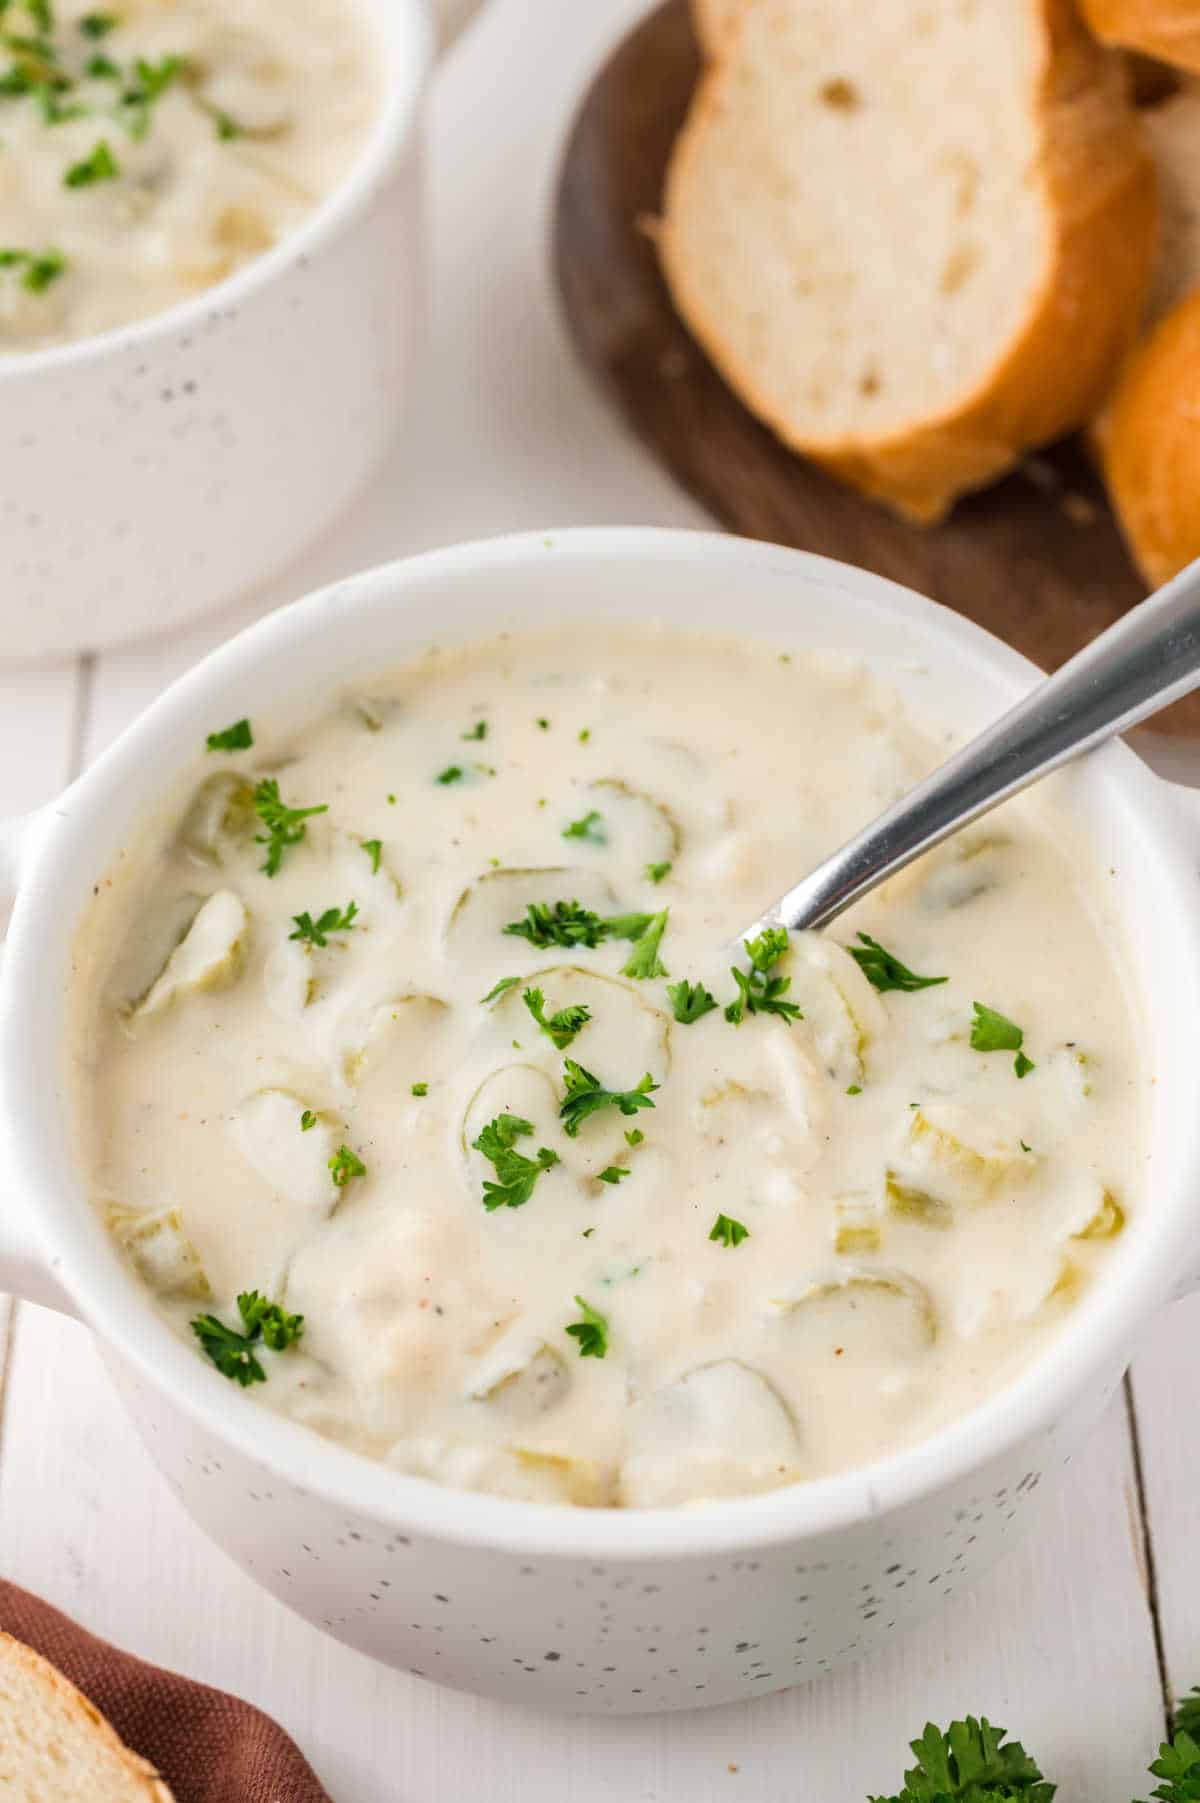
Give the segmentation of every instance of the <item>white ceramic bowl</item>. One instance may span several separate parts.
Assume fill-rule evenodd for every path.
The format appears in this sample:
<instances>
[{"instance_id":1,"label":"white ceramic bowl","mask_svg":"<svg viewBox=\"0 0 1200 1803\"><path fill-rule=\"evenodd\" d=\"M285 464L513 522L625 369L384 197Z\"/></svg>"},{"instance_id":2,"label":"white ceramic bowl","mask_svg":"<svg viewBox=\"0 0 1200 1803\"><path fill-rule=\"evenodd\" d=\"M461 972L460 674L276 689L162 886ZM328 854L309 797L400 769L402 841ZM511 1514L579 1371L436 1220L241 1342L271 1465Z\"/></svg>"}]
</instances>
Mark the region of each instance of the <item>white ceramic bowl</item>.
<instances>
[{"instance_id":1,"label":"white ceramic bowl","mask_svg":"<svg viewBox=\"0 0 1200 1803\"><path fill-rule=\"evenodd\" d=\"M384 100L372 134L348 176L298 230L226 281L157 316L62 347L0 357L0 540L4 553L3 657L19 659L93 649L181 622L267 576L325 530L370 475L397 429L408 390L422 321L425 242L419 126L433 43L427 0L355 0L363 25L378 43ZM438 0L447 23L464 23L468 0Z\"/></svg>"},{"instance_id":2,"label":"white ceramic bowl","mask_svg":"<svg viewBox=\"0 0 1200 1803\"><path fill-rule=\"evenodd\" d=\"M1053 780L1112 883L1156 1075L1144 1196L1101 1283L1073 1312L1048 1354L981 1407L928 1440L868 1467L758 1497L667 1512L575 1511L451 1491L369 1462L268 1411L228 1384L160 1321L87 1202L75 1163L64 1074L63 1025L73 927L99 878L217 718L315 705L331 685L404 659L423 647L555 619L646 619L725 628L860 655L933 726L978 729L1036 681L1034 667L962 619L882 580L811 556L722 536L633 529L526 536L443 551L348 580L251 628L174 685L54 807L5 840L20 873L0 992L0 1096L12 1142L12 1166L0 1182L0 1280L64 1302L93 1326L127 1407L165 1477L200 1524L271 1592L336 1636L378 1658L440 1681L532 1704L588 1711L665 1709L715 1703L793 1684L866 1652L967 1586L1026 1524L1040 1479L1056 1474L1120 1378L1138 1327L1196 1265L1195 1199L1200 1175L1200 1116L1193 1093L1200 1056L1200 825L1195 812L1119 744Z\"/></svg>"}]
</instances>

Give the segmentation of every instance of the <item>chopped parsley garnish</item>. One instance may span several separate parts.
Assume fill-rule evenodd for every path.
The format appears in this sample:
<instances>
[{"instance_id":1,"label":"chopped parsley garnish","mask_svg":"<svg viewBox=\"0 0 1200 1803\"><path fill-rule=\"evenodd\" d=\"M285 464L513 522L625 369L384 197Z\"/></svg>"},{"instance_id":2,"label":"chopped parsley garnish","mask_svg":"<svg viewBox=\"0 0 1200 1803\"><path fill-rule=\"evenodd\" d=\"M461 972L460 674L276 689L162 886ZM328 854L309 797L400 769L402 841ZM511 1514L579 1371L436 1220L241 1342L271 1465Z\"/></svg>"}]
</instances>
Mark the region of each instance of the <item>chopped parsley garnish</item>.
<instances>
[{"instance_id":1,"label":"chopped parsley garnish","mask_svg":"<svg viewBox=\"0 0 1200 1803\"><path fill-rule=\"evenodd\" d=\"M428 1096L429 1086L428 1082L414 1082L411 1087L411 1094L417 1098L422 1098Z\"/></svg>"},{"instance_id":2,"label":"chopped parsley garnish","mask_svg":"<svg viewBox=\"0 0 1200 1803\"><path fill-rule=\"evenodd\" d=\"M339 1189L345 1188L352 1179L367 1176L367 1168L360 1158L347 1146L342 1145L328 1162L334 1183Z\"/></svg>"},{"instance_id":3,"label":"chopped parsley garnish","mask_svg":"<svg viewBox=\"0 0 1200 1803\"><path fill-rule=\"evenodd\" d=\"M632 979L650 979L670 974L658 957L658 950L668 921L669 911L664 910L650 917L644 928L635 938L633 950L621 973Z\"/></svg>"},{"instance_id":4,"label":"chopped parsley garnish","mask_svg":"<svg viewBox=\"0 0 1200 1803\"><path fill-rule=\"evenodd\" d=\"M481 719L469 730L460 735L461 739L465 741L482 741L487 738L488 728L487 722Z\"/></svg>"},{"instance_id":5,"label":"chopped parsley garnish","mask_svg":"<svg viewBox=\"0 0 1200 1803\"><path fill-rule=\"evenodd\" d=\"M30 293L44 293L67 269L67 260L62 253L51 250L39 253L19 249L5 248L0 250L0 269L21 270L20 283Z\"/></svg>"},{"instance_id":6,"label":"chopped parsley garnish","mask_svg":"<svg viewBox=\"0 0 1200 1803\"><path fill-rule=\"evenodd\" d=\"M861 946L848 948L860 968L874 987L881 992L890 991L912 992L943 984L949 980L945 976L923 977L915 974L890 952L867 934L861 932L857 935Z\"/></svg>"},{"instance_id":7,"label":"chopped parsley garnish","mask_svg":"<svg viewBox=\"0 0 1200 1803\"><path fill-rule=\"evenodd\" d=\"M608 1321L602 1314L595 1310L580 1296L576 1295L575 1301L582 1314L583 1319L567 1326L566 1333L577 1340L580 1357L605 1357L608 1347Z\"/></svg>"},{"instance_id":8,"label":"chopped parsley garnish","mask_svg":"<svg viewBox=\"0 0 1200 1803\"><path fill-rule=\"evenodd\" d=\"M768 974L788 949L789 940L786 928L770 927L755 939L743 941L751 966L749 974L733 966L730 971L738 987L738 996L725 1009L725 1019L735 1025L742 1023L745 1012L776 1014L790 1024L794 1018L804 1018L798 1005L783 999L790 987L790 979Z\"/></svg>"},{"instance_id":9,"label":"chopped parsley garnish","mask_svg":"<svg viewBox=\"0 0 1200 1803\"><path fill-rule=\"evenodd\" d=\"M618 1108L623 1115L631 1116L639 1110L656 1106L649 1096L659 1087L647 1072L634 1090L613 1091L603 1087L598 1078L568 1057L564 1062L565 1094L560 1106L560 1115L567 1137L576 1138L583 1122L593 1114L611 1106Z\"/></svg>"},{"instance_id":10,"label":"chopped parsley garnish","mask_svg":"<svg viewBox=\"0 0 1200 1803\"><path fill-rule=\"evenodd\" d=\"M244 129L236 119L223 109L210 107L208 110L213 120L216 135L220 141L231 141L240 137Z\"/></svg>"},{"instance_id":11,"label":"chopped parsley garnish","mask_svg":"<svg viewBox=\"0 0 1200 1803\"><path fill-rule=\"evenodd\" d=\"M608 835L603 823L603 818L599 811L593 809L563 829L562 834L563 839L579 840L598 846L605 846L608 842Z\"/></svg>"},{"instance_id":12,"label":"chopped parsley garnish","mask_svg":"<svg viewBox=\"0 0 1200 1803\"><path fill-rule=\"evenodd\" d=\"M667 994L672 1003L675 1020L682 1024L693 1024L718 1007L716 999L702 983L692 984L684 979L667 986Z\"/></svg>"},{"instance_id":13,"label":"chopped parsley garnish","mask_svg":"<svg viewBox=\"0 0 1200 1803\"><path fill-rule=\"evenodd\" d=\"M673 863L668 861L647 864L645 868L645 873L649 881L655 884L661 883L673 868Z\"/></svg>"},{"instance_id":14,"label":"chopped parsley garnish","mask_svg":"<svg viewBox=\"0 0 1200 1803\"><path fill-rule=\"evenodd\" d=\"M972 1048L980 1052L1015 1051L1014 1070L1019 1080L1035 1068L1035 1064L1023 1052L1023 1030L1000 1013L975 1001L970 1043Z\"/></svg>"},{"instance_id":15,"label":"chopped parsley garnish","mask_svg":"<svg viewBox=\"0 0 1200 1803\"><path fill-rule=\"evenodd\" d=\"M255 843L267 846L267 857L262 869L272 878L279 870L285 850L303 841L308 831L304 823L309 817L327 812L327 804L305 808L291 808L281 801L278 780L270 777L259 782L254 790L254 806L267 833L256 835Z\"/></svg>"},{"instance_id":16,"label":"chopped parsley garnish","mask_svg":"<svg viewBox=\"0 0 1200 1803\"><path fill-rule=\"evenodd\" d=\"M352 899L344 911L334 907L327 908L315 922L308 910L294 917L295 930L289 935L289 941L305 941L317 947L326 947L327 935L332 932L344 932L352 929L358 912L356 903Z\"/></svg>"},{"instance_id":17,"label":"chopped parsley garnish","mask_svg":"<svg viewBox=\"0 0 1200 1803\"><path fill-rule=\"evenodd\" d=\"M146 136L150 125L152 107L162 95L182 74L185 68L185 58L174 54L165 54L156 63L140 56L136 60L130 84L122 94L120 103L124 122L133 137L140 140Z\"/></svg>"},{"instance_id":18,"label":"chopped parsley garnish","mask_svg":"<svg viewBox=\"0 0 1200 1803\"><path fill-rule=\"evenodd\" d=\"M462 767L457 765L449 765L437 775L435 780L439 785L448 786L462 780L464 773Z\"/></svg>"},{"instance_id":19,"label":"chopped parsley garnish","mask_svg":"<svg viewBox=\"0 0 1200 1803\"><path fill-rule=\"evenodd\" d=\"M708 1236L710 1241L718 1243L727 1248L737 1248L749 1235L749 1229L742 1223L719 1212Z\"/></svg>"},{"instance_id":20,"label":"chopped parsley garnish","mask_svg":"<svg viewBox=\"0 0 1200 1803\"><path fill-rule=\"evenodd\" d=\"M627 1144L632 1148L644 1142L645 1135L640 1128L635 1128L625 1132L624 1136Z\"/></svg>"},{"instance_id":21,"label":"chopped parsley garnish","mask_svg":"<svg viewBox=\"0 0 1200 1803\"><path fill-rule=\"evenodd\" d=\"M862 1093L862 1087L857 1084L850 1084L847 1088L845 1093L849 1096L856 1096Z\"/></svg>"},{"instance_id":22,"label":"chopped parsley garnish","mask_svg":"<svg viewBox=\"0 0 1200 1803\"><path fill-rule=\"evenodd\" d=\"M106 140L100 139L89 156L69 166L63 176L63 185L72 188L85 187L104 181L117 179L121 173L119 165Z\"/></svg>"},{"instance_id":23,"label":"chopped parsley garnish","mask_svg":"<svg viewBox=\"0 0 1200 1803\"><path fill-rule=\"evenodd\" d=\"M602 1171L598 1173L598 1180L611 1185L616 1185L631 1173L629 1168L613 1165L609 1165Z\"/></svg>"},{"instance_id":24,"label":"chopped parsley garnish","mask_svg":"<svg viewBox=\"0 0 1200 1803\"><path fill-rule=\"evenodd\" d=\"M360 842L360 848L367 854L371 861L372 874L377 874L379 870L382 850L382 841L378 839Z\"/></svg>"},{"instance_id":25,"label":"chopped parsley garnish","mask_svg":"<svg viewBox=\"0 0 1200 1803\"><path fill-rule=\"evenodd\" d=\"M533 1124L524 1118L502 1112L484 1127L472 1146L495 1167L496 1181L484 1180L482 1201L489 1213L504 1207L518 1208L528 1203L539 1176L560 1162L558 1155L549 1148L541 1147L532 1159L515 1150L516 1139L533 1133Z\"/></svg>"},{"instance_id":26,"label":"chopped parsley garnish","mask_svg":"<svg viewBox=\"0 0 1200 1803\"><path fill-rule=\"evenodd\" d=\"M502 930L505 934L521 937L539 949L555 945L569 948L582 945L592 949L608 938L638 939L654 918L651 914L637 913L603 918L573 900L560 900L553 903L537 902L528 904L524 920L507 923Z\"/></svg>"},{"instance_id":27,"label":"chopped parsley garnish","mask_svg":"<svg viewBox=\"0 0 1200 1803\"><path fill-rule=\"evenodd\" d=\"M514 976L501 978L485 996L480 999L481 1005L489 1005L509 990L519 985L521 978Z\"/></svg>"},{"instance_id":28,"label":"chopped parsley garnish","mask_svg":"<svg viewBox=\"0 0 1200 1803\"><path fill-rule=\"evenodd\" d=\"M251 748L254 742L250 721L245 717L224 730L208 733L206 742L208 751L237 751Z\"/></svg>"},{"instance_id":29,"label":"chopped parsley garnish","mask_svg":"<svg viewBox=\"0 0 1200 1803\"><path fill-rule=\"evenodd\" d=\"M579 743L586 743L590 740L591 732L589 728L580 729L578 736Z\"/></svg>"},{"instance_id":30,"label":"chopped parsley garnish","mask_svg":"<svg viewBox=\"0 0 1200 1803\"><path fill-rule=\"evenodd\" d=\"M237 1305L244 1332L231 1328L211 1314L201 1314L190 1322L202 1350L222 1374L246 1387L252 1383L266 1381L266 1373L253 1349L259 1341L275 1352L283 1352L303 1336L303 1315L288 1314L279 1304L270 1303L255 1290L238 1294Z\"/></svg>"},{"instance_id":31,"label":"chopped parsley garnish","mask_svg":"<svg viewBox=\"0 0 1200 1803\"><path fill-rule=\"evenodd\" d=\"M301 1131L305 1132L311 1130L317 1123L317 1116L315 1112L309 1109L305 1109L302 1113L300 1119L300 1123Z\"/></svg>"},{"instance_id":32,"label":"chopped parsley garnish","mask_svg":"<svg viewBox=\"0 0 1200 1803\"><path fill-rule=\"evenodd\" d=\"M120 80L122 75L119 67L106 53L98 52L89 57L85 65L84 72L86 76L95 79Z\"/></svg>"},{"instance_id":33,"label":"chopped parsley garnish","mask_svg":"<svg viewBox=\"0 0 1200 1803\"><path fill-rule=\"evenodd\" d=\"M536 724L540 730L547 731L550 729L550 719L543 717L537 717Z\"/></svg>"},{"instance_id":34,"label":"chopped parsley garnish","mask_svg":"<svg viewBox=\"0 0 1200 1803\"><path fill-rule=\"evenodd\" d=\"M78 28L82 34L92 39L99 39L108 35L119 23L118 17L112 13L90 12L81 16L78 22Z\"/></svg>"},{"instance_id":35,"label":"chopped parsley garnish","mask_svg":"<svg viewBox=\"0 0 1200 1803\"><path fill-rule=\"evenodd\" d=\"M552 1041L558 1050L565 1050L591 1018L591 1011L586 1004L568 1005L547 1018L544 1009L544 994L540 988L526 988L523 993L523 1000L533 1018L541 1029Z\"/></svg>"}]
</instances>

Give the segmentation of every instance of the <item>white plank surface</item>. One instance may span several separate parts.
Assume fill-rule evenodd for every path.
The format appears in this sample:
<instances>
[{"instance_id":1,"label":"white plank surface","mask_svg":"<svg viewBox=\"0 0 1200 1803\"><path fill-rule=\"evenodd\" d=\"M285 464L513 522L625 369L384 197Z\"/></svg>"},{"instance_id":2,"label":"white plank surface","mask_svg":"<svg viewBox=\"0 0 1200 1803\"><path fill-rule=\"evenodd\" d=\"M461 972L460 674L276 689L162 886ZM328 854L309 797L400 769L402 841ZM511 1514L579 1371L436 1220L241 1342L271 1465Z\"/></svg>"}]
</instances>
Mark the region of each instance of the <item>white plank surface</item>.
<instances>
[{"instance_id":1,"label":"white plank surface","mask_svg":"<svg viewBox=\"0 0 1200 1803\"><path fill-rule=\"evenodd\" d=\"M1023 1547L968 1599L878 1660L815 1687L704 1715L624 1722L558 1720L441 1692L378 1667L322 1637L256 1590L192 1529L123 1422L85 1330L28 1306L18 1308L0 1428L0 1569L140 1653L242 1693L270 1711L295 1733L339 1803L428 1803L464 1795L491 1803L608 1803L612 1796L663 1803L733 1803L737 1798L852 1803L899 1782L907 1740L929 1718L982 1710L1020 1735L1059 1780L1064 1803L1127 1803L1163 1726L1163 1703L1127 1405L1120 1397ZM77 756L94 757L143 704L202 651L264 608L342 572L438 541L527 526L618 520L697 525L704 519L632 445L569 361L548 286L544 234L555 149L589 69L640 8L635 0L498 0L440 79L433 114L435 289L433 345L409 428L371 491L328 541L272 589L181 635L103 658L94 669L0 674L0 807L21 811L52 795ZM1199 1524L1193 1434L1174 1424L1197 1420L1199 1301L1165 1316L1135 1375L1151 1543L1169 1672L1184 1686L1200 1678L1200 1589L1190 1579Z\"/></svg>"}]
</instances>

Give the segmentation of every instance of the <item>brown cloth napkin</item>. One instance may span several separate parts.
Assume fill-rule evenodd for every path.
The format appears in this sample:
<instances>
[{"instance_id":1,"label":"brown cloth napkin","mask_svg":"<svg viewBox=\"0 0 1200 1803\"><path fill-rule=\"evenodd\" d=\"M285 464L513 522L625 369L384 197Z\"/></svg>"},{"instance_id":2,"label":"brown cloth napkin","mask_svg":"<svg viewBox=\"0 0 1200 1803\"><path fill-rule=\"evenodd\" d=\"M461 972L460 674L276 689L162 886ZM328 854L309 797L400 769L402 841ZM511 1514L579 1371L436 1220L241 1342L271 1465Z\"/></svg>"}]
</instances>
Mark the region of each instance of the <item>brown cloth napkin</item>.
<instances>
[{"instance_id":1,"label":"brown cloth napkin","mask_svg":"<svg viewBox=\"0 0 1200 1803\"><path fill-rule=\"evenodd\" d=\"M292 1740L266 1715L240 1699L149 1664L97 1638L51 1606L13 1584L0 1580L0 1627L50 1660L105 1714L126 1744L157 1767L180 1803L332 1803Z\"/></svg>"}]
</instances>

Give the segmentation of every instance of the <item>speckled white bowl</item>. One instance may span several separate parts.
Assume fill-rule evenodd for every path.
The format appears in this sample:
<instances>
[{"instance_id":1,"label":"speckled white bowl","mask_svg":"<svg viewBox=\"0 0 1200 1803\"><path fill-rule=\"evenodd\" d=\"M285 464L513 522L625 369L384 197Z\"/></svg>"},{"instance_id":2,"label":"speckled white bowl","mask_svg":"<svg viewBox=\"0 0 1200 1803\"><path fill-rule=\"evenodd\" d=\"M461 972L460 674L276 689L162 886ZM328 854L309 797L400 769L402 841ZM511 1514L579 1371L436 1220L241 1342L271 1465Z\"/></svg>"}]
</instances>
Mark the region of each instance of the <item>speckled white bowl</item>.
<instances>
[{"instance_id":1,"label":"speckled white bowl","mask_svg":"<svg viewBox=\"0 0 1200 1803\"><path fill-rule=\"evenodd\" d=\"M61 347L0 357L0 544L3 550L3 626L0 659L25 659L101 647L174 624L228 599L281 566L331 523L371 473L398 427L419 340L424 278L420 124L433 40L426 0L357 0L384 65L385 100L368 143L347 178L293 235L222 283L156 317ZM462 0L438 0L445 21L459 25L471 8Z\"/></svg>"},{"instance_id":2,"label":"speckled white bowl","mask_svg":"<svg viewBox=\"0 0 1200 1803\"><path fill-rule=\"evenodd\" d=\"M1047 1354L979 1408L925 1440L868 1466L756 1497L665 1511L573 1510L453 1491L366 1460L267 1410L228 1383L160 1320L89 1204L76 1166L62 1032L75 920L159 793L192 759L213 721L259 710L315 707L332 687L420 652L538 620L662 619L860 656L932 729L964 734L993 719L1038 680L1034 666L963 619L883 580L815 557L720 535L629 529L534 535L441 551L349 580L253 626L176 684L52 807L21 832L0 830L0 888L19 886L0 984L0 1118L11 1136L11 1168L0 1174L0 1285L71 1308L94 1327L127 1407L162 1473L197 1521L267 1589L330 1633L377 1658L442 1682L537 1706L596 1712L697 1707L789 1686L861 1656L963 1591L1034 1517L1041 1479L1058 1475L1117 1383L1140 1325L1200 1261L1194 1224L1200 1153L1195 1077L1200 1055L1200 812L1117 743L1050 781L1097 859L1096 904L1122 945L1145 1018L1150 1157L1141 1200L1101 1281L1079 1301Z\"/></svg>"}]
</instances>

